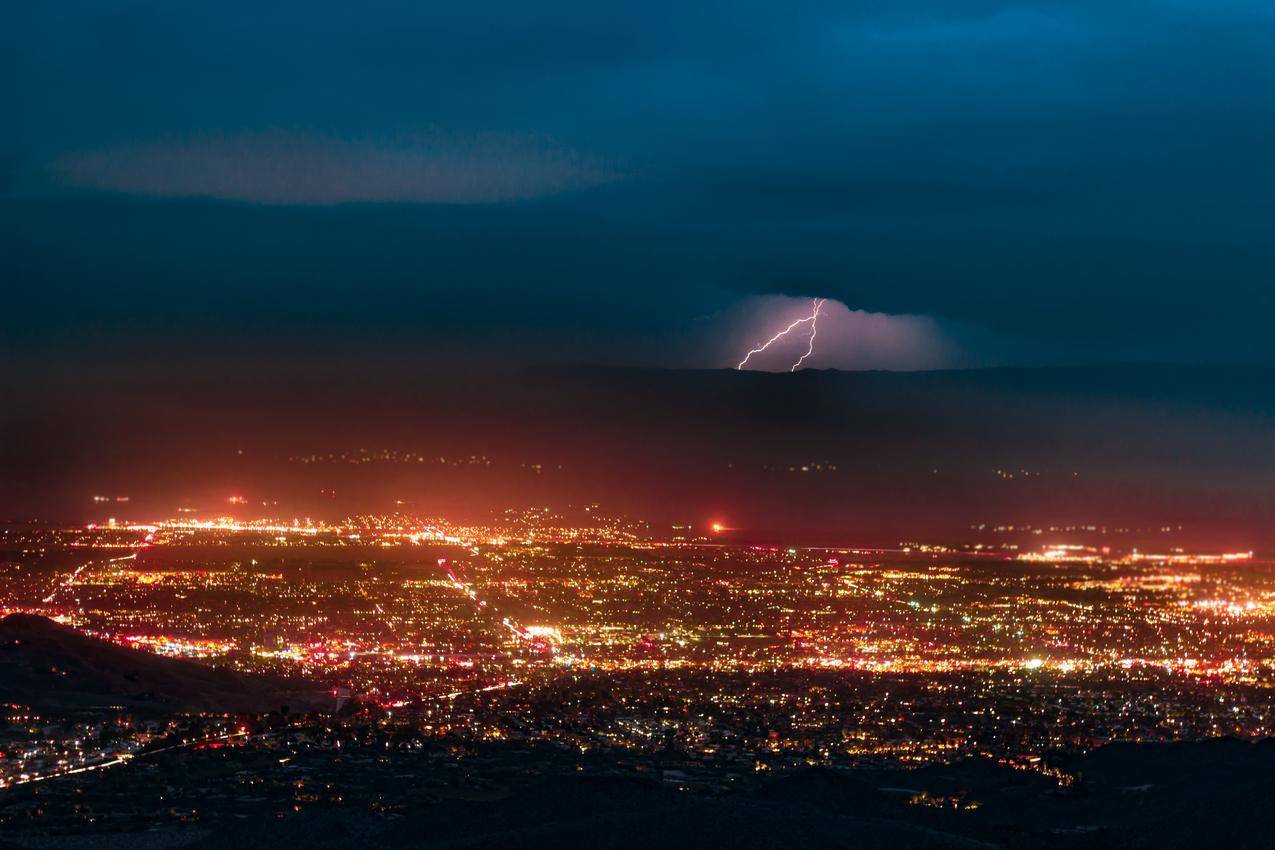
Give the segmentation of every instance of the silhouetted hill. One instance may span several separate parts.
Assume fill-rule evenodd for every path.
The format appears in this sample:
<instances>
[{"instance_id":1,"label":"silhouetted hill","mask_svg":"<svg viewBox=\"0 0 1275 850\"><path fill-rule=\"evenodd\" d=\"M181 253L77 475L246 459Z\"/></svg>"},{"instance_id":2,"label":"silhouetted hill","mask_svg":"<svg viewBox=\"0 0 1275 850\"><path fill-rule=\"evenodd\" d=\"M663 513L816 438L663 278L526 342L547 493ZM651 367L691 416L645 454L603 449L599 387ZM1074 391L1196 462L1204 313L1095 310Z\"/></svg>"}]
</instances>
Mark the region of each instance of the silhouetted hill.
<instances>
[{"instance_id":1,"label":"silhouetted hill","mask_svg":"<svg viewBox=\"0 0 1275 850\"><path fill-rule=\"evenodd\" d=\"M372 846L388 848L488 848L496 850L646 850L651 848L736 847L764 850L799 847L871 850L950 850L984 845L934 827L888 818L832 813L801 802L778 802L742 796L708 797L690 795L649 780L627 777L557 777L537 781L505 799L492 802L448 801L426 804L389 823L358 812L318 812L281 823L245 823L191 845L192 850L225 846L227 841L244 846L272 846L280 850L327 848L331 850Z\"/></svg>"},{"instance_id":2,"label":"silhouetted hill","mask_svg":"<svg viewBox=\"0 0 1275 850\"><path fill-rule=\"evenodd\" d=\"M635 776L532 776L508 792L484 801L426 797L390 822L361 811L323 809L281 822L245 822L193 846L209 848L230 838L245 846L268 845L278 848L442 848L461 847L571 850L575 848L732 847L766 848L807 847L876 850L979 848L1110 850L1117 848L1203 848L1221 846L1246 850L1269 847L1275 816L1268 803L1275 788L1275 744L1222 741L1165 745L1116 745L1090 753L1050 759L1079 777L1073 785L1060 785L1054 778L977 758L912 770L836 770L819 768L779 775L733 793L704 796Z\"/></svg>"},{"instance_id":3,"label":"silhouetted hill","mask_svg":"<svg viewBox=\"0 0 1275 850\"><path fill-rule=\"evenodd\" d=\"M13 614L0 621L0 691L6 700L42 708L83 708L106 705L124 705L140 709L263 712L277 710L285 705L294 710L327 708L330 704L315 687L299 681L247 675L190 661L159 656L99 640L40 616Z\"/></svg>"}]
</instances>

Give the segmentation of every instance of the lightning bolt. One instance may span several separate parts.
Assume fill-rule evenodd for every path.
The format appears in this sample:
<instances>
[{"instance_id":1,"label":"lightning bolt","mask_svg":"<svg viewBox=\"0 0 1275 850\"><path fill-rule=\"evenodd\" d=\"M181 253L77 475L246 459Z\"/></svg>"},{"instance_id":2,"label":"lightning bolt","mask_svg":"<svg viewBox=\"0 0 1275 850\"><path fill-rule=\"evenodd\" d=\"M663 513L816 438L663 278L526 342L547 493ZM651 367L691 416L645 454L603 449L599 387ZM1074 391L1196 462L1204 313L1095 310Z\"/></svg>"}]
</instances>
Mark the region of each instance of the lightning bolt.
<instances>
[{"instance_id":1,"label":"lightning bolt","mask_svg":"<svg viewBox=\"0 0 1275 850\"><path fill-rule=\"evenodd\" d=\"M736 366L736 370L742 370L752 356L765 351L774 343L783 338L799 326L809 323L811 329L807 351L791 366L790 371L795 371L813 352L814 341L817 334L817 318L826 299L822 298L814 298L812 313L808 316L795 320L785 328L757 347L750 350Z\"/></svg>"},{"instance_id":2,"label":"lightning bolt","mask_svg":"<svg viewBox=\"0 0 1275 850\"><path fill-rule=\"evenodd\" d=\"M807 351L792 365L789 372L795 372L802 364L813 352L814 344L817 333L817 319L821 309L826 299L815 299L813 312L810 318L811 328Z\"/></svg>"}]
</instances>

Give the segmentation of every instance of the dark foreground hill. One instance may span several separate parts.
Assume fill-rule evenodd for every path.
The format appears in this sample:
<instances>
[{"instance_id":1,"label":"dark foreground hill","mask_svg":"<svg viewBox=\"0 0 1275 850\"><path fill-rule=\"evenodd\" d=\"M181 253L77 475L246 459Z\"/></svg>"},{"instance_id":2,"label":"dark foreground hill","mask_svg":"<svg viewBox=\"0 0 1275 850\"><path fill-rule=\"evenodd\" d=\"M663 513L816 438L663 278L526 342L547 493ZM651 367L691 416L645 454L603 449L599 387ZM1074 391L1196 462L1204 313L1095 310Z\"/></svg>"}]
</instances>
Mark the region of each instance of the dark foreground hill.
<instances>
[{"instance_id":1,"label":"dark foreground hill","mask_svg":"<svg viewBox=\"0 0 1275 850\"><path fill-rule=\"evenodd\" d=\"M15 614L0 620L0 692L5 700L45 709L73 709L112 705L148 710L267 712L287 706L294 710L327 708L329 703L315 687L298 681L246 675L185 660L162 657L92 638L41 616Z\"/></svg>"},{"instance_id":2,"label":"dark foreground hill","mask_svg":"<svg viewBox=\"0 0 1275 850\"><path fill-rule=\"evenodd\" d=\"M364 727L339 748L319 742L329 718L236 748L164 748L110 771L0 792L0 835L23 841L57 836L61 850L143 846L216 850L225 847L269 847L273 850L436 850L465 847L498 850L644 850L648 848L846 848L852 850L939 850L998 848L1009 850L1170 850L1221 847L1231 850L1263 850L1275 845L1275 740L1256 744L1228 739L1172 744L1114 744L1089 753L1047 755L1053 776L980 758L918 768L842 769L815 767L769 774L741 766L724 773L700 770L670 752L684 771L633 760L628 753L513 741L459 747L379 739Z\"/></svg>"},{"instance_id":3,"label":"dark foreground hill","mask_svg":"<svg viewBox=\"0 0 1275 850\"><path fill-rule=\"evenodd\" d=\"M690 847L787 848L798 847L879 850L970 848L1109 850L1116 848L1225 848L1252 850L1274 846L1275 811L1269 804L1275 789L1275 744L1221 739L1197 744L1117 745L1058 761L1077 781L1063 786L1050 777L977 759L916 770L837 771L817 768L780 776L721 795L698 795L655 780L629 775L528 777L488 800L461 799L428 788L388 820L359 806L311 810L299 816L243 820L190 845L209 850L233 839L238 845L288 848L500 848L504 850L630 850Z\"/></svg>"}]
</instances>

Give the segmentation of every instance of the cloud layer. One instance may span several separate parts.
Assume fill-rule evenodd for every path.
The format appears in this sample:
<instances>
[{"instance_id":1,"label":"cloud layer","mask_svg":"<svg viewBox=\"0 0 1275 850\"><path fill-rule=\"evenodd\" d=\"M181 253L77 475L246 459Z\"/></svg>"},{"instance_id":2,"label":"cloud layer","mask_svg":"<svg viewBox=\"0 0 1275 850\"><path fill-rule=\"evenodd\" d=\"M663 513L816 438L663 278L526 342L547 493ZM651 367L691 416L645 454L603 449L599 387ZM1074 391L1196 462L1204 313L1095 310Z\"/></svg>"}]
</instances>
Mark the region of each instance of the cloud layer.
<instances>
[{"instance_id":1,"label":"cloud layer","mask_svg":"<svg viewBox=\"0 0 1275 850\"><path fill-rule=\"evenodd\" d=\"M68 185L151 196L196 197L273 204L332 204L358 202L487 203L522 200L600 184L614 179L616 173L597 160L531 137L490 135L461 138L434 135L394 141L346 140L323 136L274 132L228 136L208 136L137 144L66 155L58 160L54 169Z\"/></svg>"}]
</instances>

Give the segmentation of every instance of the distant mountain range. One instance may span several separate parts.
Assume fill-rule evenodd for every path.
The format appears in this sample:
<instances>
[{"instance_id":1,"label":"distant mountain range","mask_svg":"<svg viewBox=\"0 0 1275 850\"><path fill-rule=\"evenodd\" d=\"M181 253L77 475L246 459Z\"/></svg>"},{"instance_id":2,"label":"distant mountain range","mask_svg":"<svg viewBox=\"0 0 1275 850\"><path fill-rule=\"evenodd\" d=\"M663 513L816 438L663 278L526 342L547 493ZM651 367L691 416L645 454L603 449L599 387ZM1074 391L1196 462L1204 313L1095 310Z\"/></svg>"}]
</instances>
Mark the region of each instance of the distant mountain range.
<instances>
[{"instance_id":1,"label":"distant mountain range","mask_svg":"<svg viewBox=\"0 0 1275 850\"><path fill-rule=\"evenodd\" d=\"M287 706L293 710L330 708L332 704L317 687L301 681L248 675L187 660L164 657L95 639L41 616L14 614L0 620L0 692L4 699L40 709L73 709L120 705L136 710L172 711L269 712Z\"/></svg>"}]
</instances>

